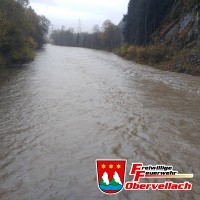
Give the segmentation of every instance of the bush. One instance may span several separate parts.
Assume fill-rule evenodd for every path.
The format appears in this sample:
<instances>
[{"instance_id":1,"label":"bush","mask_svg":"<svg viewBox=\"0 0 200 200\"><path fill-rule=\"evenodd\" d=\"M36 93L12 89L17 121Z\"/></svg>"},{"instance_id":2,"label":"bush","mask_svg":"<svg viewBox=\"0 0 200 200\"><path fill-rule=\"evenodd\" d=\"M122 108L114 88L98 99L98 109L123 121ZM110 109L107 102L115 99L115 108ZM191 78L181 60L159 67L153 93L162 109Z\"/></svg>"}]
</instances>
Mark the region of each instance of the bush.
<instances>
[{"instance_id":1,"label":"bush","mask_svg":"<svg viewBox=\"0 0 200 200\"><path fill-rule=\"evenodd\" d=\"M154 45L149 47L145 50L147 51L146 54L149 58L149 62L152 63L156 63L154 64L160 63L160 62L165 60L166 59L167 51L166 47L164 46L158 45Z\"/></svg>"},{"instance_id":2,"label":"bush","mask_svg":"<svg viewBox=\"0 0 200 200\"><path fill-rule=\"evenodd\" d=\"M30 61L34 60L35 55L34 50L25 45L22 47L20 48L22 49L17 50L19 51L15 50L11 51L11 60L15 63L17 63L22 64L27 62Z\"/></svg>"},{"instance_id":3,"label":"bush","mask_svg":"<svg viewBox=\"0 0 200 200\"><path fill-rule=\"evenodd\" d=\"M129 46L127 43L123 43L117 51L117 54L123 57L126 57L127 54L127 50Z\"/></svg>"},{"instance_id":4,"label":"bush","mask_svg":"<svg viewBox=\"0 0 200 200\"><path fill-rule=\"evenodd\" d=\"M130 46L127 50L127 58L130 59L134 59L137 55L136 47L134 46Z\"/></svg>"},{"instance_id":5,"label":"bush","mask_svg":"<svg viewBox=\"0 0 200 200\"><path fill-rule=\"evenodd\" d=\"M131 45L127 50L127 54L126 56L128 59L147 64L152 63L154 64L159 63L164 60L166 59L167 51L166 47L159 45L152 45L148 47L136 46Z\"/></svg>"},{"instance_id":6,"label":"bush","mask_svg":"<svg viewBox=\"0 0 200 200\"><path fill-rule=\"evenodd\" d=\"M143 50L144 52L144 48L140 46L130 46L127 50L127 58L130 59L134 60L138 60L141 55L140 55Z\"/></svg>"},{"instance_id":7,"label":"bush","mask_svg":"<svg viewBox=\"0 0 200 200\"><path fill-rule=\"evenodd\" d=\"M176 52L176 48L174 47L167 47L163 45L152 45L144 47L142 46L138 46L130 45L132 46L127 46L127 44L123 44L119 49L115 50L115 53L130 60L134 60L133 61L145 64L158 64L162 62L164 62L170 59L174 54Z\"/></svg>"}]
</instances>

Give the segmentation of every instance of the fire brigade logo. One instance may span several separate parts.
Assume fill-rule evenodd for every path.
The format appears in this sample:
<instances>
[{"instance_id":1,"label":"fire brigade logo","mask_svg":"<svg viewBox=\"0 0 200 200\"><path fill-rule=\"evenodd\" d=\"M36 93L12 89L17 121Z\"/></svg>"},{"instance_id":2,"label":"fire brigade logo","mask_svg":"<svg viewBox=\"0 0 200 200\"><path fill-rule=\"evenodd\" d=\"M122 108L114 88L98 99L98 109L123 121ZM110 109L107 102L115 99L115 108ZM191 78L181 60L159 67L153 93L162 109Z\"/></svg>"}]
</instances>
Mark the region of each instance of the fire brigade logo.
<instances>
[{"instance_id":1,"label":"fire brigade logo","mask_svg":"<svg viewBox=\"0 0 200 200\"><path fill-rule=\"evenodd\" d=\"M115 194L120 192L123 188L123 187L125 180L126 161L127 160L96 160L97 178L97 183L99 188L103 193L110 194Z\"/></svg>"}]
</instances>

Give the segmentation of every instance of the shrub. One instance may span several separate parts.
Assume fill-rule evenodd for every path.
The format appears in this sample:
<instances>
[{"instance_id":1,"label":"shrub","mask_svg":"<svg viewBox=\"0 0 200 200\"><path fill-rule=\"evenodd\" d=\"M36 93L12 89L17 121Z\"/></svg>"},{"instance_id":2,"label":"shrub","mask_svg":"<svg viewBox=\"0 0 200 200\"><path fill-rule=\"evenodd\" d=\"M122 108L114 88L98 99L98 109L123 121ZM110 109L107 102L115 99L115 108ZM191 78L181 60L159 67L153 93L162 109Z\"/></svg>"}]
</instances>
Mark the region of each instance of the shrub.
<instances>
[{"instance_id":1,"label":"shrub","mask_svg":"<svg viewBox=\"0 0 200 200\"><path fill-rule=\"evenodd\" d=\"M115 53L123 57L126 57L127 59L134 60L134 61L146 64L159 64L159 63L168 59L168 57L172 56L172 49L167 49L167 47L160 45L153 45L145 47L141 46L133 46L135 45L128 46L124 44L120 47L120 48L115 51Z\"/></svg>"},{"instance_id":2,"label":"shrub","mask_svg":"<svg viewBox=\"0 0 200 200\"><path fill-rule=\"evenodd\" d=\"M136 46L130 46L127 51L127 58L133 60L143 63L147 64L150 63L158 63L164 60L166 56L167 51L165 47L164 46L156 45L152 45L148 47Z\"/></svg>"},{"instance_id":3,"label":"shrub","mask_svg":"<svg viewBox=\"0 0 200 200\"><path fill-rule=\"evenodd\" d=\"M127 50L127 58L130 59L134 59L137 55L137 53L136 46L130 46Z\"/></svg>"},{"instance_id":4,"label":"shrub","mask_svg":"<svg viewBox=\"0 0 200 200\"><path fill-rule=\"evenodd\" d=\"M129 46L127 43L123 43L120 48L120 55L124 57L126 56L127 52L127 50Z\"/></svg>"},{"instance_id":5,"label":"shrub","mask_svg":"<svg viewBox=\"0 0 200 200\"><path fill-rule=\"evenodd\" d=\"M165 60L167 52L167 50L165 46L157 45L153 45L151 46L150 46L146 49L147 53L146 53L149 57L149 62L152 63L159 63L164 60Z\"/></svg>"}]
</instances>

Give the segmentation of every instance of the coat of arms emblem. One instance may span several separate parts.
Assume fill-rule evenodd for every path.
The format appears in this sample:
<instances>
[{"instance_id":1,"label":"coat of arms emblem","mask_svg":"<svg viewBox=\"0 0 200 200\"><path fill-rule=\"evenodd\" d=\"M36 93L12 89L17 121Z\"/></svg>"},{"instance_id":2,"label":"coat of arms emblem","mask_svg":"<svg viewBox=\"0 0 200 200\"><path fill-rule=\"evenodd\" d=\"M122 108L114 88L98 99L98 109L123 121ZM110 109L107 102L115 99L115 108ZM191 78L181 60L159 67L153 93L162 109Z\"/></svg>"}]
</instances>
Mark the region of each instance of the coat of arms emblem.
<instances>
[{"instance_id":1,"label":"coat of arms emblem","mask_svg":"<svg viewBox=\"0 0 200 200\"><path fill-rule=\"evenodd\" d=\"M99 188L103 193L110 194L114 194L118 193L123 189L123 185L125 181L125 180L126 160L96 160L97 174L97 183Z\"/></svg>"}]
</instances>

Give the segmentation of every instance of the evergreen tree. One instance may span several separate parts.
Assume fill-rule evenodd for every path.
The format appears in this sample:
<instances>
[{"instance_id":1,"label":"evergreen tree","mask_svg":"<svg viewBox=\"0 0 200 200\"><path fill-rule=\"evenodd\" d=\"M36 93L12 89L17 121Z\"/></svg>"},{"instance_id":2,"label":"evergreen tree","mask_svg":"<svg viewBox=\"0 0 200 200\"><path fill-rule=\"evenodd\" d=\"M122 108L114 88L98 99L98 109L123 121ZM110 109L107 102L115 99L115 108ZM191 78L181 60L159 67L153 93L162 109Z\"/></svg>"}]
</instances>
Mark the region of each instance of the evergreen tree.
<instances>
[{"instance_id":1,"label":"evergreen tree","mask_svg":"<svg viewBox=\"0 0 200 200\"><path fill-rule=\"evenodd\" d=\"M166 15L173 2L173 0L130 0L128 6L128 13L124 16L123 20L125 23L124 34L125 40L127 43L140 45L146 45L149 40L150 35L155 32L155 31L160 25L163 19Z\"/></svg>"}]
</instances>

